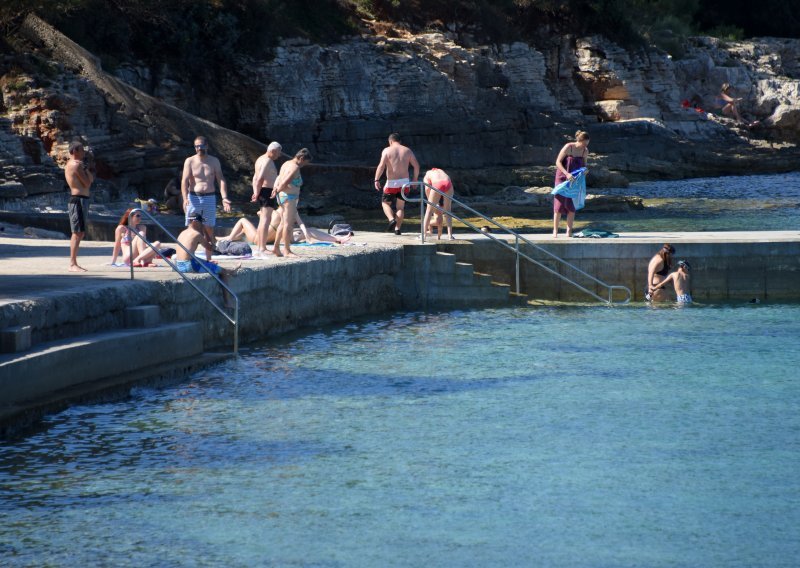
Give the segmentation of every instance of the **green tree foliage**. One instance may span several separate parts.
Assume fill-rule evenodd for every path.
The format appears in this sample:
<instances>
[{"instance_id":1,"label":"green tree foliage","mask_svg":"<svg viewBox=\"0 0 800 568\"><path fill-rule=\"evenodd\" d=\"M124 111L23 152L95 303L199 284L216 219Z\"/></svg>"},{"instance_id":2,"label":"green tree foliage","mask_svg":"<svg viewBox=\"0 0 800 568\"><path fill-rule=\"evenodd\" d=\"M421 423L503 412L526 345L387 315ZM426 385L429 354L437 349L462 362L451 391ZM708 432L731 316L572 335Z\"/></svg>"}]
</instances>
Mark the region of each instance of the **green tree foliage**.
<instances>
[{"instance_id":1,"label":"green tree foliage","mask_svg":"<svg viewBox=\"0 0 800 568\"><path fill-rule=\"evenodd\" d=\"M481 39L499 43L522 39L535 43L552 35L599 33L627 45L640 42L652 43L678 56L683 37L693 33L715 29L729 37L759 35L799 37L800 23L794 9L795 2L787 0L559 0L13 0L0 0L0 30L8 34L19 16L32 10L113 65L116 60L140 59L152 65L168 62L192 74L208 73L209 64L220 69L238 54L265 55L265 48L275 44L280 38L303 37L316 42L330 42L358 30L361 19L378 19L415 30L450 29L469 32Z\"/></svg>"},{"instance_id":2,"label":"green tree foliage","mask_svg":"<svg viewBox=\"0 0 800 568\"><path fill-rule=\"evenodd\" d=\"M731 26L741 29L744 37L765 36L800 38L800 16L798 12L799 7L797 0L701 0L701 7L696 16L696 20L702 30L712 30L721 26Z\"/></svg>"}]
</instances>

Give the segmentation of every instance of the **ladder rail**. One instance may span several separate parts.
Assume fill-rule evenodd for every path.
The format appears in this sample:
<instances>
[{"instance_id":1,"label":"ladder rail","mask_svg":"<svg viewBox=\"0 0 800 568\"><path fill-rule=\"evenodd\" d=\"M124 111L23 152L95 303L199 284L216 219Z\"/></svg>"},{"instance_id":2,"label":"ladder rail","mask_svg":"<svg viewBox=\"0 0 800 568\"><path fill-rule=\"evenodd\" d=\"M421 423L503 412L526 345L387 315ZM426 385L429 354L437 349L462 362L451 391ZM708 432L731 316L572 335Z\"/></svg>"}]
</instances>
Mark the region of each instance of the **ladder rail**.
<instances>
[{"instance_id":1,"label":"ladder rail","mask_svg":"<svg viewBox=\"0 0 800 568\"><path fill-rule=\"evenodd\" d=\"M141 238L143 242L170 266L184 281L188 283L229 322L233 325L233 355L238 356L239 332L239 299L237 294L217 275L210 271L198 257L179 242L177 238L150 214L141 208L134 208L131 212L140 212L156 225L193 259L201 266L203 270L212 276L222 288L228 292L234 300L234 313L233 318L207 294L202 290L185 274L178 270L177 266L171 260L161 256L159 252L147 238L128 227L128 231L131 236L130 245L131 280L134 280L133 251L133 241L135 236Z\"/></svg>"},{"instance_id":2,"label":"ladder rail","mask_svg":"<svg viewBox=\"0 0 800 568\"><path fill-rule=\"evenodd\" d=\"M519 293L519 259L523 258L600 301L609 304L615 304L613 297L615 289L626 292L626 298L619 303L625 304L629 303L632 297L630 289L622 285L611 285L595 277L526 238L507 226L481 213L459 200L422 181L405 183L401 189L402 198L409 202L420 201L421 226L420 233L421 241L425 243L424 209L426 204L447 215L451 216L475 231L491 239L502 246L514 252L516 264L517 293ZM503 239L499 239L491 233L485 232L467 220L429 200L426 195L426 189L430 189L437 194L447 198L456 204L515 238L515 246L511 245ZM608 290L608 298L603 297L588 289L572 279L549 267L518 249L520 240L561 264L568 267ZM420 197L412 197L406 192L413 187L420 187Z\"/></svg>"}]
</instances>

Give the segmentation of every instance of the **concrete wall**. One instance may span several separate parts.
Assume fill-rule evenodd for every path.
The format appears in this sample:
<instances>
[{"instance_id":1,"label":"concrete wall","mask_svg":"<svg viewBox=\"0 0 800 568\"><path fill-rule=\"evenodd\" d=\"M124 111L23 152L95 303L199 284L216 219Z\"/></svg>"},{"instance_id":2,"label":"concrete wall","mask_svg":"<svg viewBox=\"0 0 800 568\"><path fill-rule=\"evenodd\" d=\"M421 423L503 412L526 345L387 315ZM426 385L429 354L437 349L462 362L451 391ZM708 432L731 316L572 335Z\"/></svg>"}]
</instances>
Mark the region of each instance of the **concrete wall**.
<instances>
[{"instance_id":1,"label":"concrete wall","mask_svg":"<svg viewBox=\"0 0 800 568\"><path fill-rule=\"evenodd\" d=\"M242 271L230 284L240 297L240 343L254 341L305 326L319 325L402 309L456 308L495 305L507 300L507 291L489 290L488 277L471 277L472 268L454 263L455 259L433 254L434 247L454 253L459 260L473 264L476 270L491 274L491 280L513 284L514 280L514 254L487 240L472 244L461 242L425 246L397 245L379 248L349 249L339 254L304 258L301 262L271 263ZM0 329L16 326L31 326L32 344L123 328L125 308L147 304L158 305L163 322L200 321L202 325L205 350L231 346L233 327L182 280L144 281L121 280L51 293L36 300L0 305ZM750 300L800 300L800 242L675 242L679 258L687 258L693 265L693 294L698 301ZM647 264L660 245L623 240L566 241L546 245L547 249L606 282L630 287L636 300L642 300ZM534 299L570 301L591 301L590 297L539 268L523 262L521 269L522 291ZM222 300L219 286L208 277L193 277L193 281L211 297ZM568 276L572 271L544 258L540 252L528 251L530 255ZM603 296L604 291L573 272L575 279Z\"/></svg>"},{"instance_id":2,"label":"concrete wall","mask_svg":"<svg viewBox=\"0 0 800 568\"><path fill-rule=\"evenodd\" d=\"M725 242L681 242L673 242L677 250L675 258L688 260L692 267L692 287L694 299L704 301L749 300L800 300L800 242ZM565 240L561 243L548 243L542 247L608 284L621 284L631 289L635 300L642 301L649 260L661 248L659 243L630 242L623 239ZM454 253L462 261L474 264L476 270L490 273L498 281L513 284L515 280L514 253L487 239L473 244L451 243L439 245L439 249ZM521 291L533 299L568 301L588 301L590 297L576 288L530 263L523 260L520 270ZM526 254L602 296L608 292L574 271L554 261L525 244L521 249Z\"/></svg>"},{"instance_id":3,"label":"concrete wall","mask_svg":"<svg viewBox=\"0 0 800 568\"><path fill-rule=\"evenodd\" d=\"M240 298L240 342L254 341L304 326L320 325L370 314L383 313L398 309L402 303L394 285L395 276L402 266L402 248L383 250L363 250L356 254L325 256L305 259L301 262L289 262L252 270L245 270L232 279L231 287ZM205 321L205 344L207 348L230 344L231 324L206 303L189 285L180 280L167 282L156 301L161 307L161 316L164 321ZM199 287L216 300L221 300L220 286L209 277L195 279Z\"/></svg>"}]
</instances>

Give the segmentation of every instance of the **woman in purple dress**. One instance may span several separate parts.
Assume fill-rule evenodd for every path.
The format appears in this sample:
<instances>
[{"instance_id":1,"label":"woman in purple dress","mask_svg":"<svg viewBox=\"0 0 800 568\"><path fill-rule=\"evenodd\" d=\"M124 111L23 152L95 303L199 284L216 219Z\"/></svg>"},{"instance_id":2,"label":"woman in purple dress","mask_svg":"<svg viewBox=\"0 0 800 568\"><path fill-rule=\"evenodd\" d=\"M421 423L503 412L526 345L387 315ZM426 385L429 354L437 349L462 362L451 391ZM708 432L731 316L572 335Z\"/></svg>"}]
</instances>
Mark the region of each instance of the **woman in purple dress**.
<instances>
[{"instance_id":1,"label":"woman in purple dress","mask_svg":"<svg viewBox=\"0 0 800 568\"><path fill-rule=\"evenodd\" d=\"M556 161L555 187L566 180L572 181L574 178L571 172L586 166L588 155L588 146L590 139L587 132L578 130L575 135L575 142L566 143L561 150ZM572 236L574 219L576 210L572 199L559 195L554 195L553 237L557 238L559 224L562 214L567 213L567 238Z\"/></svg>"}]
</instances>

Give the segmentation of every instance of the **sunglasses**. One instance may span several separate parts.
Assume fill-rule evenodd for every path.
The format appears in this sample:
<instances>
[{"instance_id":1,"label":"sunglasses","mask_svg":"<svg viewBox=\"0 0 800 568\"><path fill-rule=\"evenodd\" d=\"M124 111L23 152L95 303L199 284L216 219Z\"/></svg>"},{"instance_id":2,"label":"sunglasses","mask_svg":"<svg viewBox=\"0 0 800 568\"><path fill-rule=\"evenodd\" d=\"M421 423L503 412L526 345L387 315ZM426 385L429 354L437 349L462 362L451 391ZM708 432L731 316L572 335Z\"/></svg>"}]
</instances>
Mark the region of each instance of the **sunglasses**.
<instances>
[{"instance_id":1,"label":"sunglasses","mask_svg":"<svg viewBox=\"0 0 800 568\"><path fill-rule=\"evenodd\" d=\"M203 149L203 150L207 148L207 145L203 144L199 144L201 145L194 145L195 149Z\"/></svg>"}]
</instances>

